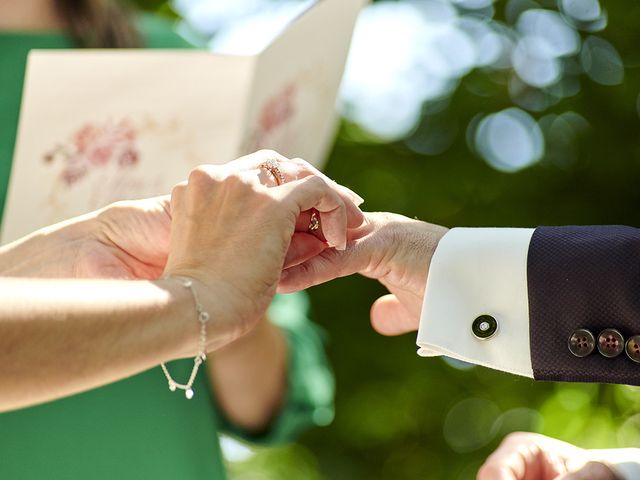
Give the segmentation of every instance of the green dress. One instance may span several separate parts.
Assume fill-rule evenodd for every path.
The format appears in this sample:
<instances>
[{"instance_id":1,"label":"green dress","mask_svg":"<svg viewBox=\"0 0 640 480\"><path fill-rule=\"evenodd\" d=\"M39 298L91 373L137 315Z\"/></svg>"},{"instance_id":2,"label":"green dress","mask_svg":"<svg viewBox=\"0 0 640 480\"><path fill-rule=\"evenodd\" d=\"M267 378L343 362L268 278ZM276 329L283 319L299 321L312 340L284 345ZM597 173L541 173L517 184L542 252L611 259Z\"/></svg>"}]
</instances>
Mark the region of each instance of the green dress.
<instances>
[{"instance_id":1,"label":"green dress","mask_svg":"<svg viewBox=\"0 0 640 480\"><path fill-rule=\"evenodd\" d=\"M307 319L308 301L304 294L276 297L269 315L285 332L289 349L289 370L288 389L284 406L269 430L259 437L250 438L224 418L211 394L206 375L202 371L196 380L193 400L187 400L181 392L170 392L159 367L121 381L85 393L29 408L0 414L0 479L155 479L225 479L218 434L224 432L261 443L277 443L289 440L303 429L313 425L326 425L333 417L333 379L325 359L320 331ZM0 213L4 202L9 177L27 52L33 48L73 48L70 39L62 34L0 33ZM148 48L185 48L190 46L166 24L156 19L144 18L141 26ZM193 361L182 360L170 363L169 368L176 378L187 378Z\"/></svg>"}]
</instances>

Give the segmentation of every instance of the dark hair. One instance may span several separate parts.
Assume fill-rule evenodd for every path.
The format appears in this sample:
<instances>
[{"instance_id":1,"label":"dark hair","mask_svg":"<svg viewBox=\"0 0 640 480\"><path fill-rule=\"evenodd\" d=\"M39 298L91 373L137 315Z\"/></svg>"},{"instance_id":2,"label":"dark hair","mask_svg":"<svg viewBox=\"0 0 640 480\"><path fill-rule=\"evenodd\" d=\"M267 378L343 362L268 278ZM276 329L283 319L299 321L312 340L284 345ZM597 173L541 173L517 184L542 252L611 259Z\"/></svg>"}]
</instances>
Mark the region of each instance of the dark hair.
<instances>
[{"instance_id":1,"label":"dark hair","mask_svg":"<svg viewBox=\"0 0 640 480\"><path fill-rule=\"evenodd\" d=\"M55 0L55 4L59 14L65 23L67 28L79 47L98 48L131 48L140 47L142 43L140 35L135 26L132 8L119 0Z\"/></svg>"}]
</instances>

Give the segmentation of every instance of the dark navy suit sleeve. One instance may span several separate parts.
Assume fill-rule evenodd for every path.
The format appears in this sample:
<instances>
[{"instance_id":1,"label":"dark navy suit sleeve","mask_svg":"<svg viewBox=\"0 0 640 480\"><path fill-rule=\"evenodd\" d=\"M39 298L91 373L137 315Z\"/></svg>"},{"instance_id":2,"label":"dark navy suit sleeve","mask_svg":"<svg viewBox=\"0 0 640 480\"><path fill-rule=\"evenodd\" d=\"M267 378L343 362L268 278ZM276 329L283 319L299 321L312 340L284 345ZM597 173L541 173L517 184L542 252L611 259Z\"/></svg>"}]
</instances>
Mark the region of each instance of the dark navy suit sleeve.
<instances>
[{"instance_id":1,"label":"dark navy suit sleeve","mask_svg":"<svg viewBox=\"0 0 640 480\"><path fill-rule=\"evenodd\" d=\"M612 383L640 385L640 364L631 360L624 351L614 358L604 357L596 347L590 355L580 358L572 354L568 347L568 340L577 329L587 329L593 333L597 346L599 333L606 329L616 329L627 339L640 333L640 229L622 226L598 226L594 227L541 227L535 230L530 243L527 260L527 278L531 356L534 378L541 380Z\"/></svg>"}]
</instances>

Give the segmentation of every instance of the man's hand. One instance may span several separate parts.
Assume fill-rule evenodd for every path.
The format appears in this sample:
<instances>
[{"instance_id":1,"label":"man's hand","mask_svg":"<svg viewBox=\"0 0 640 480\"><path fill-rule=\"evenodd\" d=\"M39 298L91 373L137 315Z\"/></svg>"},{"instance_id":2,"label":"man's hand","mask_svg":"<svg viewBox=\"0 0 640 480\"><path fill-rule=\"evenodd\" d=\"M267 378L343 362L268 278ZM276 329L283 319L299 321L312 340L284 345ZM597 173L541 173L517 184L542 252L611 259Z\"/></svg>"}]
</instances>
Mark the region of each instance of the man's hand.
<instances>
[{"instance_id":1,"label":"man's hand","mask_svg":"<svg viewBox=\"0 0 640 480\"><path fill-rule=\"evenodd\" d=\"M479 471L476 480L619 480L618 476L599 456L598 451L591 451L582 449L561 441L541 435L532 433L514 433L507 436L500 446L486 461Z\"/></svg>"},{"instance_id":2,"label":"man's hand","mask_svg":"<svg viewBox=\"0 0 640 480\"><path fill-rule=\"evenodd\" d=\"M301 264L285 270L280 280L279 291L284 292L296 291L340 277L358 273L381 282L392 293L379 298L374 304L371 311L372 326L381 334L395 335L417 330L430 261L440 240L448 230L443 227L430 224L398 215L386 213L365 213L365 222L360 228L350 231L350 238L345 251L329 249Z\"/></svg>"}]
</instances>

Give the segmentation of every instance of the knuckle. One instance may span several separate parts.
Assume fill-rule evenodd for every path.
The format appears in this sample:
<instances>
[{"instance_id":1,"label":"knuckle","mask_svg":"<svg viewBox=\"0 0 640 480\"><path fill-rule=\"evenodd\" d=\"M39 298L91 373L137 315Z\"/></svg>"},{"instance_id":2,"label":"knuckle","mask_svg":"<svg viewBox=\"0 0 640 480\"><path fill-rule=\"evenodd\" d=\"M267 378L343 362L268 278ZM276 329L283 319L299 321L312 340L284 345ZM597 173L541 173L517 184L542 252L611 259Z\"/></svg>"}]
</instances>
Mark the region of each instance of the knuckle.
<instances>
[{"instance_id":1,"label":"knuckle","mask_svg":"<svg viewBox=\"0 0 640 480\"><path fill-rule=\"evenodd\" d=\"M187 186L183 183L179 183L174 186L171 191L171 196L172 198L177 197L183 195L184 192Z\"/></svg>"},{"instance_id":2,"label":"knuckle","mask_svg":"<svg viewBox=\"0 0 640 480\"><path fill-rule=\"evenodd\" d=\"M208 167L200 166L195 168L190 172L188 180L189 185L192 185L196 187L205 187L212 184L214 180L210 172Z\"/></svg>"},{"instance_id":3,"label":"knuckle","mask_svg":"<svg viewBox=\"0 0 640 480\"><path fill-rule=\"evenodd\" d=\"M490 464L484 463L480 468L477 473L476 480L492 480L499 477L503 469L503 468L494 464Z\"/></svg>"},{"instance_id":4,"label":"knuckle","mask_svg":"<svg viewBox=\"0 0 640 480\"><path fill-rule=\"evenodd\" d=\"M239 172L235 171L230 173L224 178L223 182L227 184L234 185L241 185L246 184Z\"/></svg>"},{"instance_id":5,"label":"knuckle","mask_svg":"<svg viewBox=\"0 0 640 480\"><path fill-rule=\"evenodd\" d=\"M283 156L276 151L271 149L262 149L255 153L261 157L269 157L274 158L272 157L280 158Z\"/></svg>"},{"instance_id":6,"label":"knuckle","mask_svg":"<svg viewBox=\"0 0 640 480\"><path fill-rule=\"evenodd\" d=\"M504 439L502 443L505 444L521 443L525 440L528 434L524 432L512 432L508 434L507 434Z\"/></svg>"},{"instance_id":7,"label":"knuckle","mask_svg":"<svg viewBox=\"0 0 640 480\"><path fill-rule=\"evenodd\" d=\"M320 189L326 187L326 182L320 177L316 175L308 176L308 180L306 180L306 183L312 187Z\"/></svg>"},{"instance_id":8,"label":"knuckle","mask_svg":"<svg viewBox=\"0 0 640 480\"><path fill-rule=\"evenodd\" d=\"M313 166L307 161L302 158L298 157L291 159L290 161L298 166L303 168L303 169L308 171L315 170Z\"/></svg>"},{"instance_id":9,"label":"knuckle","mask_svg":"<svg viewBox=\"0 0 640 480\"><path fill-rule=\"evenodd\" d=\"M257 182L245 175L244 176L242 172L236 171L227 175L223 181L227 187L247 192L259 193L259 186Z\"/></svg>"}]
</instances>

